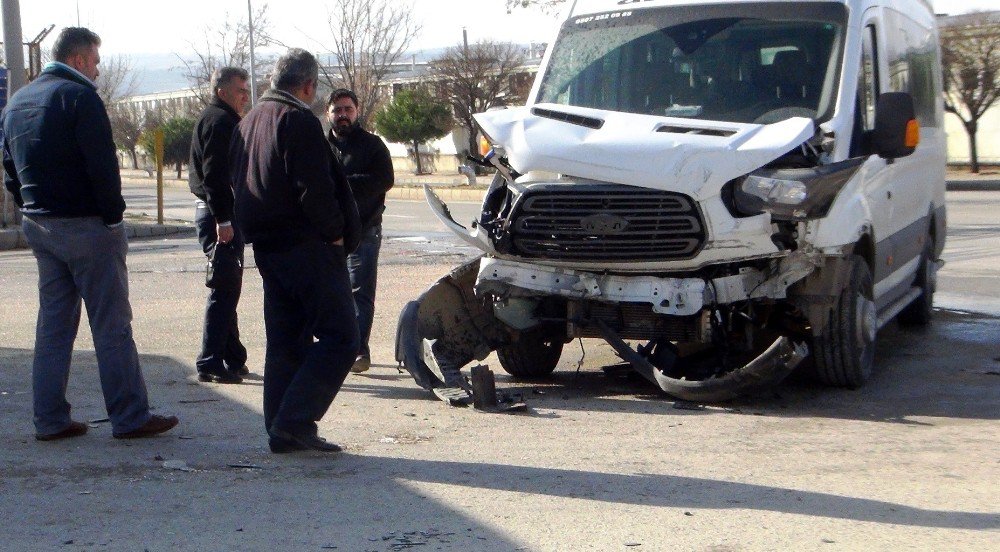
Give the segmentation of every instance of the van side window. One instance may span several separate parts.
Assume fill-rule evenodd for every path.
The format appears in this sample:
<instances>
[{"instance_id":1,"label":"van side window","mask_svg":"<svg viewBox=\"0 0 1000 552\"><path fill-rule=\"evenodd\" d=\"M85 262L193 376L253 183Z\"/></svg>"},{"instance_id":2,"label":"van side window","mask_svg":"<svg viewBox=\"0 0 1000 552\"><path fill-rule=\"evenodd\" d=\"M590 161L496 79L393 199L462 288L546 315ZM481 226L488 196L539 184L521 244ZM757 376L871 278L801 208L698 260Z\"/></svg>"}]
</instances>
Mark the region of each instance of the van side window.
<instances>
[{"instance_id":1,"label":"van side window","mask_svg":"<svg viewBox=\"0 0 1000 552\"><path fill-rule=\"evenodd\" d=\"M878 71L878 56L877 43L874 26L870 25L865 28L863 38L862 65L860 75L859 95L861 100L862 114L862 130L869 131L874 130L875 120L875 108L880 91L880 83Z\"/></svg>"},{"instance_id":2,"label":"van side window","mask_svg":"<svg viewBox=\"0 0 1000 552\"><path fill-rule=\"evenodd\" d=\"M862 37L862 51L861 66L859 70L858 86L854 122L854 128L852 133L850 153L851 157L856 157L870 154L870 138L875 125L875 109L880 91L880 80L878 68L878 47L874 25L868 25L864 30Z\"/></svg>"}]
</instances>

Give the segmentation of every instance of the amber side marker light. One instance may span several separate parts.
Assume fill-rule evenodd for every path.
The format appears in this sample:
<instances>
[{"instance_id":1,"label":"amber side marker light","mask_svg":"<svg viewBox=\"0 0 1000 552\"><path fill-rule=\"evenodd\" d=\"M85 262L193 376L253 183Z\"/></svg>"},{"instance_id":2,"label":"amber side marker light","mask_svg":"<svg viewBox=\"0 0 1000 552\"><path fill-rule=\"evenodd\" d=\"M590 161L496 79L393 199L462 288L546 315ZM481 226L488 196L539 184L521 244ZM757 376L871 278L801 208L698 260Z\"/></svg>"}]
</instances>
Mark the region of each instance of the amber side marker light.
<instances>
[{"instance_id":1,"label":"amber side marker light","mask_svg":"<svg viewBox=\"0 0 1000 552\"><path fill-rule=\"evenodd\" d=\"M918 121L914 119L909 121L907 124L905 138L905 146L908 148L916 148L920 141L920 126Z\"/></svg>"},{"instance_id":2,"label":"amber side marker light","mask_svg":"<svg viewBox=\"0 0 1000 552\"><path fill-rule=\"evenodd\" d=\"M479 144L479 152L481 157L485 157L489 152L492 147L489 141L484 137L480 137Z\"/></svg>"}]
</instances>

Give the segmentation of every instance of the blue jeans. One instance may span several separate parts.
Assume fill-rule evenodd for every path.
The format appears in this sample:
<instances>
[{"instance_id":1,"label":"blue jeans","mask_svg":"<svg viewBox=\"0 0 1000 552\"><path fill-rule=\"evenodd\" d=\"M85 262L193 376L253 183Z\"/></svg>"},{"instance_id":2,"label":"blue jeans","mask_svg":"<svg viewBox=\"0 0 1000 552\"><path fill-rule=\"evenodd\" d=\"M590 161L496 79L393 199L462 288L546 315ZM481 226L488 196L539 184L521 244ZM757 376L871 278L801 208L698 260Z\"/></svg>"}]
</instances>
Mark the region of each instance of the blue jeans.
<instances>
[{"instance_id":1,"label":"blue jeans","mask_svg":"<svg viewBox=\"0 0 1000 552\"><path fill-rule=\"evenodd\" d=\"M346 378L358 352L359 341L344 248L311 240L286 251L265 251L255 247L254 256L263 281L266 346L264 374L264 409L265 427L270 432L276 429L295 434L316 434L318 422L326 412Z\"/></svg>"},{"instance_id":2,"label":"blue jeans","mask_svg":"<svg viewBox=\"0 0 1000 552\"><path fill-rule=\"evenodd\" d=\"M378 262L382 236L382 225L377 225L364 232L360 244L355 252L349 255L347 260L354 300L356 305L357 321L361 342L361 346L358 354L366 357L370 357L369 341L373 322L376 292Z\"/></svg>"},{"instance_id":3,"label":"blue jeans","mask_svg":"<svg viewBox=\"0 0 1000 552\"><path fill-rule=\"evenodd\" d=\"M203 330L202 348L196 362L198 372L217 371L225 367L231 370L236 370L243 367L247 360L247 351L240 339L238 326L237 307L241 293L241 281L211 288L207 300ZM196 207L195 221L198 239L206 255L210 254L217 241L216 221L202 201ZM234 237L229 246L235 248L242 259L244 244L239 231L234 228Z\"/></svg>"},{"instance_id":4,"label":"blue jeans","mask_svg":"<svg viewBox=\"0 0 1000 552\"><path fill-rule=\"evenodd\" d=\"M34 423L38 434L50 434L65 430L71 421L70 405L65 398L73 348L81 316L81 300L87 311L96 352L100 381L109 418L115 433L130 432L142 426L150 419L147 392L131 327L132 311L128 296L128 275L126 260L128 245L124 226L108 229L99 217L65 218L28 215L23 218L22 229L37 261L39 280L39 306L33 367Z\"/></svg>"}]
</instances>

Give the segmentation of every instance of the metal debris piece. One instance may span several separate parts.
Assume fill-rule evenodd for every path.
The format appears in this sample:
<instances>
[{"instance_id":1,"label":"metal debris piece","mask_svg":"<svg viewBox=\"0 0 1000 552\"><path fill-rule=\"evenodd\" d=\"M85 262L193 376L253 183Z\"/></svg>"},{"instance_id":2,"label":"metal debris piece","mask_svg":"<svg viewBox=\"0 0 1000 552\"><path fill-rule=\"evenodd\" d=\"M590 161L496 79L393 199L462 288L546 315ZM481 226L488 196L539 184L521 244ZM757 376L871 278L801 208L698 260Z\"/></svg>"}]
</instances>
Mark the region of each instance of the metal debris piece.
<instances>
[{"instance_id":1,"label":"metal debris piece","mask_svg":"<svg viewBox=\"0 0 1000 552\"><path fill-rule=\"evenodd\" d=\"M163 467L167 469L172 470L186 472L192 472L196 471L196 470L188 466L185 461L181 460L171 460L163 462Z\"/></svg>"},{"instance_id":2,"label":"metal debris piece","mask_svg":"<svg viewBox=\"0 0 1000 552\"><path fill-rule=\"evenodd\" d=\"M207 399L200 399L180 400L178 404L196 404L201 403L218 402L221 400L217 398L209 398Z\"/></svg>"},{"instance_id":3,"label":"metal debris piece","mask_svg":"<svg viewBox=\"0 0 1000 552\"><path fill-rule=\"evenodd\" d=\"M441 400L447 403L451 406L460 407L468 406L473 401L472 397L466 390L459 387L438 387L433 389L433 393Z\"/></svg>"},{"instance_id":4,"label":"metal debris piece","mask_svg":"<svg viewBox=\"0 0 1000 552\"><path fill-rule=\"evenodd\" d=\"M679 410L702 411L706 409L704 405L688 401L676 400L673 404L673 408Z\"/></svg>"},{"instance_id":5,"label":"metal debris piece","mask_svg":"<svg viewBox=\"0 0 1000 552\"><path fill-rule=\"evenodd\" d=\"M265 468L259 465L240 463L235 463L233 464L228 464L228 467L236 469L251 469L262 470Z\"/></svg>"},{"instance_id":6,"label":"metal debris piece","mask_svg":"<svg viewBox=\"0 0 1000 552\"><path fill-rule=\"evenodd\" d=\"M109 418L96 418L98 419L94 419L88 420L88 424L97 424L108 423L110 422Z\"/></svg>"}]
</instances>

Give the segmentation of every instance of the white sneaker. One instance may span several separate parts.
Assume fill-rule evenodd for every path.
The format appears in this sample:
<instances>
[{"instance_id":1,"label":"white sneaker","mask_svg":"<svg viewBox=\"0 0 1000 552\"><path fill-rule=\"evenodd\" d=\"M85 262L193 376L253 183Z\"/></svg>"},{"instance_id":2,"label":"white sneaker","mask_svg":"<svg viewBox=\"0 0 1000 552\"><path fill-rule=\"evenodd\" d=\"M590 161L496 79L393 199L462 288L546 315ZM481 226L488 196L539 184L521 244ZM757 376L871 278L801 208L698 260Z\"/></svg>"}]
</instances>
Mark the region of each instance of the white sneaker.
<instances>
[{"instance_id":1,"label":"white sneaker","mask_svg":"<svg viewBox=\"0 0 1000 552\"><path fill-rule=\"evenodd\" d=\"M368 371L371 365L370 357L365 356L358 356L355 361L350 370L353 373L362 373Z\"/></svg>"}]
</instances>

